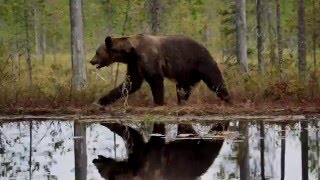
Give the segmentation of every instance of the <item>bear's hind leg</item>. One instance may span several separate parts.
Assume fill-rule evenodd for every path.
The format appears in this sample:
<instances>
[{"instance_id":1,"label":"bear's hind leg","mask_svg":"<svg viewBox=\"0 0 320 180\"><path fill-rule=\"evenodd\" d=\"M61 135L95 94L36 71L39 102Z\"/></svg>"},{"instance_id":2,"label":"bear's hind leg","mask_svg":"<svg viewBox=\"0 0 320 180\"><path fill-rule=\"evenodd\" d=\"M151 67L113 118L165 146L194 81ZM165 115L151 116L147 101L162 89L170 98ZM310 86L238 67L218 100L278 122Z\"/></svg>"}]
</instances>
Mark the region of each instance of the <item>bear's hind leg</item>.
<instances>
[{"instance_id":1,"label":"bear's hind leg","mask_svg":"<svg viewBox=\"0 0 320 180\"><path fill-rule=\"evenodd\" d=\"M153 97L154 104L157 105L164 105L164 79L163 77L159 75L152 78L146 78L147 81L151 88L152 93Z\"/></svg>"},{"instance_id":2,"label":"bear's hind leg","mask_svg":"<svg viewBox=\"0 0 320 180\"><path fill-rule=\"evenodd\" d=\"M177 94L178 104L180 105L184 102L186 102L189 98L191 94L191 87L189 86L182 86L178 84L176 84L176 88Z\"/></svg>"}]
</instances>

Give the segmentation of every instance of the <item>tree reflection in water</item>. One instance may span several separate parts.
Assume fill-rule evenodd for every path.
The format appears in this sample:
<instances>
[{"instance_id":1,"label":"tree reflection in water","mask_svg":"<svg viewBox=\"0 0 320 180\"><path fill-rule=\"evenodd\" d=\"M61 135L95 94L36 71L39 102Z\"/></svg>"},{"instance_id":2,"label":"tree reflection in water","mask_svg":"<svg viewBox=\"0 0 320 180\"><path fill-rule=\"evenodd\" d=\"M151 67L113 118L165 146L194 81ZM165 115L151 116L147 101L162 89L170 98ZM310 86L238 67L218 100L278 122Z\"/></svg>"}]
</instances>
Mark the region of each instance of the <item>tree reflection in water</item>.
<instances>
[{"instance_id":1,"label":"tree reflection in water","mask_svg":"<svg viewBox=\"0 0 320 180\"><path fill-rule=\"evenodd\" d=\"M215 139L219 138L222 140L207 140L213 137L211 132L206 135L208 128L219 132L223 129L216 126L219 122L206 123L198 122L200 129L195 123L173 124L151 123L152 128L146 127L139 128L140 122L130 122L124 125L111 126L111 124L87 123L86 133L87 155L88 160L87 167L87 179L101 180L102 178L97 169L99 166L103 177L125 178L129 179L133 176L138 177L143 176L150 179L194 179L199 176L201 180L240 179L240 173L250 179L263 179L263 173L266 179L281 179L281 175L286 179L299 179L303 177L311 179L319 179L319 118L314 118L302 123L296 121L286 122L266 121L262 123L254 121L244 121L239 132L240 121L233 121L229 123L228 132L222 132L227 136L214 136ZM31 179L75 179L76 174L74 157L76 153L74 141L81 142L80 136L73 134L75 127L73 121L60 121L56 120L42 121L31 119L26 121L16 122L0 122L0 179L30 179L30 163L31 159ZM115 146L113 132L117 132L120 136L116 135L117 142ZM244 161L239 162L240 154L244 154ZM168 131L178 131L179 135L176 137L177 132L167 135ZM189 134L188 139L181 135ZM114 159L114 150L118 152ZM85 162L85 156L80 155ZM245 165L240 168L239 164ZM94 159L95 164L91 163ZM195 137L199 139L191 139Z\"/></svg>"}]
</instances>

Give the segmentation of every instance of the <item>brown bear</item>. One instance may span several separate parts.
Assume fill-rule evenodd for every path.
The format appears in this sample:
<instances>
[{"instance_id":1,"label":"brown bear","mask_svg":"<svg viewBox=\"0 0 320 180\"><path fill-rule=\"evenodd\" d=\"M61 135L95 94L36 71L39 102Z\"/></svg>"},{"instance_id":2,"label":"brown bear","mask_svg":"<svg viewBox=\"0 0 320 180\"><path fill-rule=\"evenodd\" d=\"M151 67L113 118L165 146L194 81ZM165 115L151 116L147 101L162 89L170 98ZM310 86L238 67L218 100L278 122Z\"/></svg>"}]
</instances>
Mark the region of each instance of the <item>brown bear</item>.
<instances>
[{"instance_id":1,"label":"brown bear","mask_svg":"<svg viewBox=\"0 0 320 180\"><path fill-rule=\"evenodd\" d=\"M99 99L99 104L105 106L114 102L122 96L121 90L124 85L129 90L129 94L133 93L139 89L145 79L151 88L153 99L155 105L164 105L164 79L165 77L175 81L176 85L178 104L183 101L187 101L190 95L192 87L201 80L224 101L229 102L230 98L221 73L216 63L206 48L192 39L183 35L159 36L141 34L132 36L116 38L106 37L105 43L98 48L95 55L90 62L93 65L97 65L98 69L116 62L127 64L127 80L113 90L107 95Z\"/></svg>"}]
</instances>

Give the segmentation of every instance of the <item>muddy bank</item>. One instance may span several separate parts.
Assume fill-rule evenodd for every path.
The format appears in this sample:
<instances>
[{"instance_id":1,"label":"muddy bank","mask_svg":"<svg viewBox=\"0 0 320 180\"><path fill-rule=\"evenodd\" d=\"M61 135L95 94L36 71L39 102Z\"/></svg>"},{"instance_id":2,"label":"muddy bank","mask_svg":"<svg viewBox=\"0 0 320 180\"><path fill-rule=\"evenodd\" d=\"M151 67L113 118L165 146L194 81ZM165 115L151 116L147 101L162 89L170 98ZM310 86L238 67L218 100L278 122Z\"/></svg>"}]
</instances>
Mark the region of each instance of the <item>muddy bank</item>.
<instances>
[{"instance_id":1,"label":"muddy bank","mask_svg":"<svg viewBox=\"0 0 320 180\"><path fill-rule=\"evenodd\" d=\"M11 122L26 121L30 120L35 121L47 121L51 120L64 121L77 121L89 123L99 122L104 123L104 122L111 123L149 123L153 122L162 123L177 123L182 124L197 123L206 124L223 122L238 121L254 122L261 121L278 124L276 123L295 123L298 121L311 121L320 119L320 114L314 114L302 115L304 114L296 115L207 115L203 116L187 115L178 116L162 115L148 115L124 115L120 116L104 115L6 115L0 116L0 122Z\"/></svg>"},{"instance_id":2,"label":"muddy bank","mask_svg":"<svg viewBox=\"0 0 320 180\"><path fill-rule=\"evenodd\" d=\"M313 103L284 103L280 104L270 103L261 104L245 103L234 104L236 105L216 104L202 104L178 106L176 105L170 105L157 107L149 106L140 106L136 107L130 106L125 107L121 106L112 106L101 109L95 105L83 107L72 107L52 108L43 106L41 107L20 107L4 108L0 108L0 115L98 115L119 116L134 115L138 116L143 115L161 115L172 116L193 115L197 116L214 115L235 115L233 114L242 115L285 115L289 114L293 115L304 114L320 114L320 105Z\"/></svg>"}]
</instances>

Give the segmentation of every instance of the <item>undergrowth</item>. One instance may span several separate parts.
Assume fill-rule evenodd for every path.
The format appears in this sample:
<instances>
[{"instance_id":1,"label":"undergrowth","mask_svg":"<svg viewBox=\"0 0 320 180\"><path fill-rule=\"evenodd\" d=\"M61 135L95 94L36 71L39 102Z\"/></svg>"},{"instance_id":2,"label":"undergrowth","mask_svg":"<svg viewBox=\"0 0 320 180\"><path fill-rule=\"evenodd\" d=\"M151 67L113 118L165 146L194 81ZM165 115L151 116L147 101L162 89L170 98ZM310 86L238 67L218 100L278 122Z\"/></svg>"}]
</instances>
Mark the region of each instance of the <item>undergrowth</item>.
<instances>
[{"instance_id":1,"label":"undergrowth","mask_svg":"<svg viewBox=\"0 0 320 180\"><path fill-rule=\"evenodd\" d=\"M111 67L97 70L88 63L87 67L88 77L88 88L84 91L73 91L71 85L71 68L70 57L65 55L60 55L56 58L60 60L54 64L50 59L43 65L39 62L33 60L33 85L29 86L24 60L22 59L18 68L18 62L6 59L1 61L0 66L0 108L35 107L47 108L76 107L83 107L90 106L97 101L99 97L108 93L111 89L115 87L115 64L111 73ZM240 74L236 67L226 67L220 64L229 92L234 103L241 102L263 103L266 102L320 102L320 91L319 72L316 70L309 70L305 80L299 80L295 67L290 67L285 72L283 78L280 78L280 74L274 68L266 71L261 76L255 71L251 71L246 74ZM205 84L201 82L193 88L192 95L188 102L193 104L216 103L220 101L213 92L208 89ZM147 83L144 83L141 89L130 97L128 102L130 106L152 106L152 98L150 88ZM176 98L175 83L165 79L165 101L169 104L176 104ZM117 85L125 78L125 66L120 65L120 71ZM119 100L115 105L124 106L124 100Z\"/></svg>"}]
</instances>

